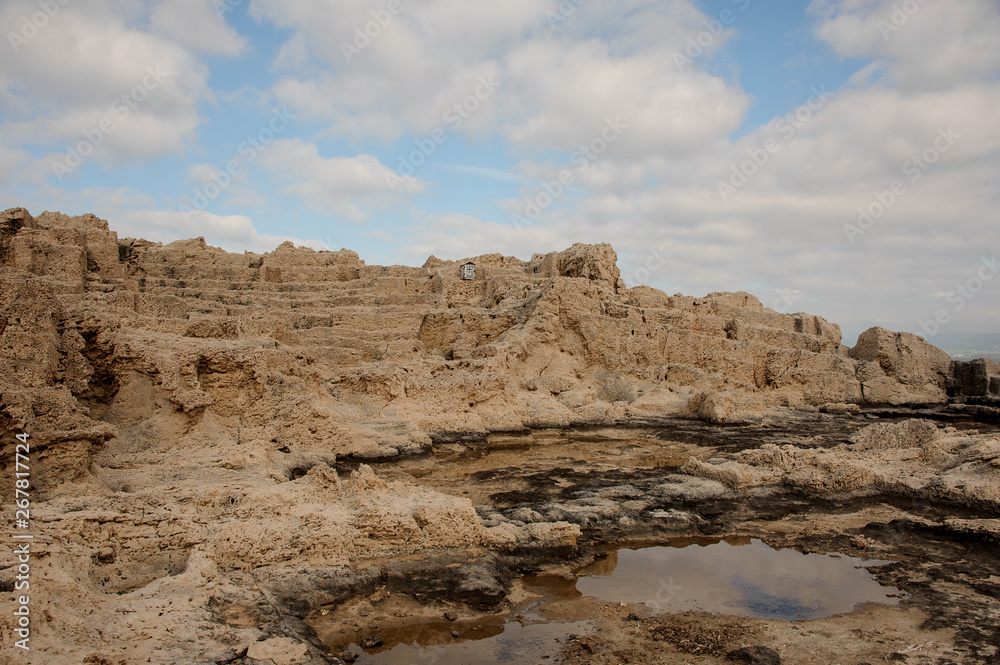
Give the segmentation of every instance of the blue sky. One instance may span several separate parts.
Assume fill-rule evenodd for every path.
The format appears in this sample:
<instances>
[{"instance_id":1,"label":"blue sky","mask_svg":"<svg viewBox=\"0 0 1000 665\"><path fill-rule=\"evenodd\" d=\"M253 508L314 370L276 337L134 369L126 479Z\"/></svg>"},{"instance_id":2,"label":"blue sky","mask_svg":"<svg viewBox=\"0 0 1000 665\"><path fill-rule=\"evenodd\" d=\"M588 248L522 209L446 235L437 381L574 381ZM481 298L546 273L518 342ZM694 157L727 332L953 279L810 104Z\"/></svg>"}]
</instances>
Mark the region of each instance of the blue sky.
<instances>
[{"instance_id":1,"label":"blue sky","mask_svg":"<svg viewBox=\"0 0 1000 665\"><path fill-rule=\"evenodd\" d=\"M643 282L672 293L748 290L770 308L815 313L842 326L847 344L872 324L932 336L940 330L999 331L1000 279L995 280L1000 190L1000 6L993 0L796 0L625 0L510 0L505 3L446 0L160 0L8 0L0 10L7 51L0 64L0 205L104 216L120 234L166 242L199 235L231 251L270 251L285 239L319 249L353 248L369 263L420 265L431 254L452 260L495 251L525 259L578 242L611 242L628 286Z\"/></svg>"}]
</instances>

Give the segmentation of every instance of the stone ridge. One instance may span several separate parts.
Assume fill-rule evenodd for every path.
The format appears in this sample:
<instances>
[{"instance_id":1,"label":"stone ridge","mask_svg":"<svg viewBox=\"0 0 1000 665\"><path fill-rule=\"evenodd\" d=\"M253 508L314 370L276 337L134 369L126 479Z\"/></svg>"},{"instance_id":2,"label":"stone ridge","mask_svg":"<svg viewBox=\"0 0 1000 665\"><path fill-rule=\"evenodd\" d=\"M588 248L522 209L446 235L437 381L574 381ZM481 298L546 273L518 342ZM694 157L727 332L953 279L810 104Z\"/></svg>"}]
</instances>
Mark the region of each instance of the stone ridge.
<instances>
[{"instance_id":1,"label":"stone ridge","mask_svg":"<svg viewBox=\"0 0 1000 665\"><path fill-rule=\"evenodd\" d=\"M424 566L419 557L438 556L442 562L535 552L574 555L581 525L564 521L482 519L469 497L430 490L404 474L382 478L362 462L427 451L433 442L536 427L650 422L684 415L716 422L758 422L788 416L788 409L852 410L860 404L943 403L947 390L989 390L995 368L984 364L953 377L947 355L918 338L875 328L863 334L854 350L841 345L841 329L817 316L773 312L747 293L716 293L700 298L666 294L648 287L625 288L611 245L578 245L524 261L494 253L477 257L475 280L459 279L460 263L430 257L422 267L367 266L354 251L318 252L285 244L266 254L224 252L199 238L163 244L117 236L103 219L13 209L0 213L0 441L3 460L14 460L15 433L30 433L32 514L32 647L50 665L90 662L235 662L246 653L288 655L288 662L326 663L298 622L273 607L297 607L306 595L321 605L335 602L338 576L363 578L377 566L409 581L406 565ZM777 465L755 458L732 468L694 461L680 471L749 486L779 475ZM501 602L502 582L479 573L447 583L471 597ZM13 635L15 615L0 612L0 634ZM0 570L0 588L14 589L14 566ZM0 645L0 662L16 658L9 641ZM447 582L451 563L442 563L433 578ZM335 468L344 459L353 471L342 478ZM832 468L820 459L811 478Z\"/></svg>"},{"instance_id":2,"label":"stone ridge","mask_svg":"<svg viewBox=\"0 0 1000 665\"><path fill-rule=\"evenodd\" d=\"M118 237L103 219L11 209L0 217L0 279L3 283L4 408L13 428L30 428L65 451L52 453L52 465L85 474L94 448L161 418L177 422L176 427L145 433L166 445L173 432L187 430L208 417L228 419L219 435L302 451L377 457L425 448L430 438L687 414L722 423L763 417L771 407L817 407L827 404L943 403L950 366L949 356L915 336L875 328L863 334L854 350L842 346L840 328L815 315L775 313L748 293L713 293L704 297L670 296L649 287L624 287L611 245L581 245L524 260L493 254L470 258L477 266L475 281L459 279L459 262L429 258L423 267L370 266L353 251L319 252L285 243L269 254L230 254L198 238L166 244ZM37 401L53 405L38 417Z\"/></svg>"}]
</instances>

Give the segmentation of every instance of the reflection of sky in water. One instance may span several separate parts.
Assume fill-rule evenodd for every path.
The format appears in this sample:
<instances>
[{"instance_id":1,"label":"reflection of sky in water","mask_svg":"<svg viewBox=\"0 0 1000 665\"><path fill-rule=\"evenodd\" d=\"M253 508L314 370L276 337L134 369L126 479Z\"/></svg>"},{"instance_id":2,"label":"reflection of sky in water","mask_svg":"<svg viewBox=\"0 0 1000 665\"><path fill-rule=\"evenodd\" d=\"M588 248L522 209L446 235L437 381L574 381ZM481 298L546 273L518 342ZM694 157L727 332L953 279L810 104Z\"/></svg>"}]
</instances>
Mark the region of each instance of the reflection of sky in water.
<instances>
[{"instance_id":1,"label":"reflection of sky in water","mask_svg":"<svg viewBox=\"0 0 1000 665\"><path fill-rule=\"evenodd\" d=\"M408 644L399 644L390 649L372 654L365 653L353 643L352 650L363 654L357 661L357 665L397 665L401 663L444 665L476 663L480 665L491 664L544 662L543 656L554 657L565 645L566 636L570 634L584 634L591 628L590 622L583 621L574 623L541 623L522 626L519 622L506 622L501 633L487 638L421 647L418 641Z\"/></svg>"},{"instance_id":2,"label":"reflection of sky in water","mask_svg":"<svg viewBox=\"0 0 1000 665\"><path fill-rule=\"evenodd\" d=\"M857 604L867 602L895 605L899 601L886 595L899 592L893 587L881 587L867 570L855 568L864 561L841 555L804 554L790 549L774 550L757 539L748 544L737 546L721 542L705 546L669 547L650 547L636 550L620 549L599 564L583 571L576 587L584 594L612 601L641 602L660 612L699 610L726 614L791 620L814 618L853 611Z\"/></svg>"},{"instance_id":3,"label":"reflection of sky in water","mask_svg":"<svg viewBox=\"0 0 1000 665\"><path fill-rule=\"evenodd\" d=\"M753 615L758 617L791 620L824 616L824 609L817 607L806 607L794 598L783 597L770 594L751 584L745 583L737 578L733 584L743 591L746 609Z\"/></svg>"},{"instance_id":4,"label":"reflection of sky in water","mask_svg":"<svg viewBox=\"0 0 1000 665\"><path fill-rule=\"evenodd\" d=\"M536 579L529 585L545 598L541 603L575 599L581 594L605 600L644 603L659 613L698 610L724 614L786 620L810 619L853 611L858 603L871 602L894 605L899 601L886 595L899 592L893 587L882 587L861 565L878 565L842 555L803 554L792 549L774 550L758 540L740 539L709 544L689 544L684 547L652 547L613 550L580 572L575 588L572 581ZM350 649L362 653L356 665L394 665L401 663L444 665L495 665L511 663L551 662L565 644L568 635L588 633L593 627L590 622L546 623L542 615L526 610L523 614L526 625L493 614L475 622L426 622L379 631L386 645L367 654L354 643ZM456 628L461 635L457 640L450 635Z\"/></svg>"}]
</instances>

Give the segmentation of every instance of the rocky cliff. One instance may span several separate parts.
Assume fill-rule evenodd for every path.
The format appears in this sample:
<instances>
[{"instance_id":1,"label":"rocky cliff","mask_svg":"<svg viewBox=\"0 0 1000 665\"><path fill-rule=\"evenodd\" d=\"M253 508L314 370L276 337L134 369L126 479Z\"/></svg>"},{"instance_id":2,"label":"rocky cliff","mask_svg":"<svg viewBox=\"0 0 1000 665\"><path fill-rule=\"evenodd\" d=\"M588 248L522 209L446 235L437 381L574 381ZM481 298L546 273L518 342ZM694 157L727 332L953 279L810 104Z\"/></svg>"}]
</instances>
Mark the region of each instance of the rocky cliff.
<instances>
[{"instance_id":1,"label":"rocky cliff","mask_svg":"<svg viewBox=\"0 0 1000 665\"><path fill-rule=\"evenodd\" d=\"M718 421L758 416L769 407L944 402L951 359L916 336L875 328L864 333L853 350L841 345L840 328L814 315L774 313L747 293L714 293L705 297L669 296L648 287L625 288L611 246L579 246L523 261L498 255L475 256L476 280L460 280L457 263L430 258L422 268L368 266L352 251L319 252L286 244L267 254L230 254L196 239L163 244L117 237L102 219L11 209L2 214L0 234L4 430L30 430L52 471L38 474L46 488L86 474L92 456L108 441L119 447L173 446L179 436L215 424L204 436L231 440L263 454L383 456L418 449L433 438L545 426L614 421L687 412Z\"/></svg>"},{"instance_id":2,"label":"rocky cliff","mask_svg":"<svg viewBox=\"0 0 1000 665\"><path fill-rule=\"evenodd\" d=\"M11 209L0 215L0 421L6 479L18 432L30 433L32 485L40 583L35 608L56 597L73 599L34 619L35 634L49 646L47 663L79 662L80 646L126 644L124 658L144 657L155 643L160 662L202 662L172 636L172 624L206 632L194 644L212 643L221 661L260 635L236 622L218 622L219 603L257 603L249 587L233 581L246 570L261 584L281 565L335 566L450 547L476 552L573 547L579 528L566 522L485 526L468 499L440 494L404 480L381 480L366 465L344 480L331 468L338 459L372 460L420 452L438 441L537 427L646 422L679 414L724 424L779 417L782 409L940 403L955 380L948 355L912 335L872 328L851 349L842 345L839 327L813 315L775 313L746 292L673 297L646 286L626 288L610 245L579 245L524 261L495 254L474 257L476 279L460 280L459 263L431 258L421 267L369 266L354 251L318 252L285 244L268 254L233 254L210 246L201 238L165 244L118 238L103 219ZM100 617L130 617L97 629L90 608ZM7 646L11 625L0 619Z\"/></svg>"}]
</instances>

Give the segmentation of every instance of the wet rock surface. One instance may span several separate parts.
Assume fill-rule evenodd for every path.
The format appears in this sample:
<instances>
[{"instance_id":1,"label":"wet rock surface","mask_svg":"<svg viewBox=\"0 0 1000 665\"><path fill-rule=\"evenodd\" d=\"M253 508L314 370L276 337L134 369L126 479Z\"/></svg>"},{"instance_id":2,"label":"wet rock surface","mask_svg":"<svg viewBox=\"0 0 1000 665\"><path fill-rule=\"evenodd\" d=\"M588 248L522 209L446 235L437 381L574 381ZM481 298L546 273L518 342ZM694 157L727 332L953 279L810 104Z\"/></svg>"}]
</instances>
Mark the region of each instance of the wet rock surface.
<instances>
[{"instance_id":1,"label":"wet rock surface","mask_svg":"<svg viewBox=\"0 0 1000 665\"><path fill-rule=\"evenodd\" d=\"M751 646L732 651L726 654L726 659L750 665L781 665L780 655L775 651L767 647L757 646Z\"/></svg>"},{"instance_id":2,"label":"wet rock surface","mask_svg":"<svg viewBox=\"0 0 1000 665\"><path fill-rule=\"evenodd\" d=\"M443 623L443 639L460 641L500 629L532 603L525 574L572 577L609 543L638 539L754 537L774 546L889 560L877 577L907 593L897 608L867 607L847 615L794 623L711 615L656 615L640 604L613 604L586 598L553 598L542 620L584 627L558 644L565 662L724 663L726 654L753 645L775 650L784 662L997 662L997 557L1000 456L993 365L956 366L920 339L875 328L848 350L837 326L813 315L774 313L745 292L686 297L623 284L610 245L579 245L525 261L498 255L475 256L476 280L460 280L457 263L431 259L422 268L368 266L353 251L315 252L286 244L265 255L230 254L194 238L165 245L118 237L101 218L12 210L0 214L0 438L5 477L13 477L14 434L28 433L31 441L32 647L26 656L13 648L13 614L0 614L0 658L30 663L334 663L367 637L404 634L413 619ZM0 589L13 595L16 567L0 566ZM3 507L14 514L10 487Z\"/></svg>"}]
</instances>

